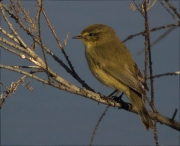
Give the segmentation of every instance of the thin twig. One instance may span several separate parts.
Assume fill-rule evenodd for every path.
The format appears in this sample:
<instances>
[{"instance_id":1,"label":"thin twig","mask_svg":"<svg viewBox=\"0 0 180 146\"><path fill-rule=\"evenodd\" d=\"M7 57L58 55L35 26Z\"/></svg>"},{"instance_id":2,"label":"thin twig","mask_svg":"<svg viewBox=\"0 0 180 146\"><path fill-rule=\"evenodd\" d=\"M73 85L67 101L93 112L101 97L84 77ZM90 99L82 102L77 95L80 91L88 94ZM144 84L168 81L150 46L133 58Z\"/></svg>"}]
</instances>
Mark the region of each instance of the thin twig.
<instances>
[{"instance_id":1,"label":"thin twig","mask_svg":"<svg viewBox=\"0 0 180 146\"><path fill-rule=\"evenodd\" d=\"M140 9L136 2L136 0L133 0L134 6L135 4L134 9L139 11L142 15L144 15L141 8Z\"/></svg>"},{"instance_id":2,"label":"thin twig","mask_svg":"<svg viewBox=\"0 0 180 146\"><path fill-rule=\"evenodd\" d=\"M152 63L151 52L150 41L149 26L148 21L148 17L146 9L146 0L144 0L144 8L145 18L144 16L145 20L145 31L146 29L145 41L146 49L148 49L148 54L149 56L148 55L149 62L150 76L153 76ZM157 112L156 108L155 110L154 101L154 93L153 78L150 79L151 91L151 106L154 111ZM145 74L145 79L147 78L147 74ZM145 68L146 70L146 65L148 64L145 64ZM144 59L147 59L147 55L146 58Z\"/></svg>"},{"instance_id":3,"label":"thin twig","mask_svg":"<svg viewBox=\"0 0 180 146\"><path fill-rule=\"evenodd\" d=\"M161 74L155 75L151 77L152 76L148 77L148 79L153 78L158 78L164 76L169 76L176 75L180 75L180 71L175 71L177 72L172 72Z\"/></svg>"},{"instance_id":4,"label":"thin twig","mask_svg":"<svg viewBox=\"0 0 180 146\"><path fill-rule=\"evenodd\" d=\"M148 22L146 18L147 16L146 12L147 13L146 10L146 1L143 2L144 8L145 13L146 11L145 15L144 16L145 22L144 26L145 24L145 30L144 34L145 40L145 57L144 66L145 64L144 71L144 79L146 84L147 77L148 75L147 76L148 66L148 58L149 60L148 55L148 50L149 52L148 47L148 33L149 35L148 30L147 24Z\"/></svg>"},{"instance_id":5,"label":"thin twig","mask_svg":"<svg viewBox=\"0 0 180 146\"><path fill-rule=\"evenodd\" d=\"M154 134L154 138L156 146L159 146L158 139L157 128L157 124L156 126L157 121L155 120L153 121L155 121L153 133Z\"/></svg>"},{"instance_id":6,"label":"thin twig","mask_svg":"<svg viewBox=\"0 0 180 146\"><path fill-rule=\"evenodd\" d=\"M171 4L169 0L165 0L165 1L174 12L180 19L180 15L175 7Z\"/></svg>"},{"instance_id":7,"label":"thin twig","mask_svg":"<svg viewBox=\"0 0 180 146\"><path fill-rule=\"evenodd\" d=\"M90 146L92 146L92 145L94 138L95 135L98 127L101 121L105 115L110 106L106 106L105 110L104 111L100 117L96 125L91 138L90 142Z\"/></svg>"},{"instance_id":8,"label":"thin twig","mask_svg":"<svg viewBox=\"0 0 180 146\"><path fill-rule=\"evenodd\" d=\"M146 32L145 37L145 49L146 47L145 56L145 79L147 79L147 57L148 55L149 63L150 75L151 77L153 73L152 68L151 53L150 40L149 27L148 16L146 8L146 0L143 0L144 11L145 27ZM157 112L156 108L155 110L154 101L154 91L153 82L153 78L150 79L151 91L151 100L150 105L155 113L155 111ZM156 145L157 146L158 144L158 137L157 132L156 121L155 119L154 130L154 138Z\"/></svg>"},{"instance_id":9,"label":"thin twig","mask_svg":"<svg viewBox=\"0 0 180 146\"><path fill-rule=\"evenodd\" d=\"M40 41L40 44L43 55L44 60L46 67L45 71L47 75L48 79L49 83L50 82L50 78L48 69L48 65L45 53L45 50L43 46L41 35L41 23L40 22L41 18L41 14L40 16L43 7L42 4L42 0L37 0L39 1L38 5L39 3L39 12L38 16L39 14L38 19L38 37Z\"/></svg>"},{"instance_id":10,"label":"thin twig","mask_svg":"<svg viewBox=\"0 0 180 146\"><path fill-rule=\"evenodd\" d=\"M169 10L163 2L162 0L158 0L161 4L169 13L176 21L179 21L177 17Z\"/></svg>"},{"instance_id":11,"label":"thin twig","mask_svg":"<svg viewBox=\"0 0 180 146\"><path fill-rule=\"evenodd\" d=\"M0 47L1 47L10 52L22 58L22 59L26 59L30 61L30 59L23 54L22 53L18 53L18 52L5 46L1 44L0 43ZM1 40L1 39L0 38L0 40Z\"/></svg>"},{"instance_id":12,"label":"thin twig","mask_svg":"<svg viewBox=\"0 0 180 146\"><path fill-rule=\"evenodd\" d=\"M65 51L62 45L61 44L59 39L55 32L54 28L51 24L50 21L47 16L45 12L44 8L42 8L42 12L47 22L49 27L53 34L56 40L58 45L65 57L70 67L70 69L56 56L49 50L46 50L47 52L48 53L57 61L61 64L62 67L65 67L66 71L72 75L77 81L81 83L83 87L87 88L89 90L94 91L94 89L93 89L85 83L85 81L81 79L75 71L73 66L70 60L69 59L69 58L65 52ZM66 38L68 38L67 36Z\"/></svg>"},{"instance_id":13,"label":"thin twig","mask_svg":"<svg viewBox=\"0 0 180 146\"><path fill-rule=\"evenodd\" d=\"M17 89L20 83L24 81L23 80L27 77L25 74L24 76L20 78L17 82L12 82L10 87L6 89L8 90L6 91L0 95L0 109L2 107L3 103L4 103L6 98L12 95L12 93L14 93Z\"/></svg>"},{"instance_id":14,"label":"thin twig","mask_svg":"<svg viewBox=\"0 0 180 146\"><path fill-rule=\"evenodd\" d=\"M54 28L51 24L51 23L44 10L44 8L42 8L42 12L46 20L51 31L54 36L54 37L56 40L58 45L62 52L65 57L65 58L69 65L73 73L76 73L72 64L70 60L69 59L69 58L66 53L63 46L62 45L56 33ZM67 39L69 38L67 37L66 37ZM66 41L67 43L67 40Z\"/></svg>"},{"instance_id":15,"label":"thin twig","mask_svg":"<svg viewBox=\"0 0 180 146\"><path fill-rule=\"evenodd\" d=\"M150 29L149 31L151 32L156 31L162 29L164 29L170 27L176 26L180 26L180 23L175 23L177 24L167 24L167 25L154 28ZM145 33L145 31L143 31L129 36L125 39L122 41L125 42L130 39L131 39L136 36L140 35L144 35Z\"/></svg>"},{"instance_id":16,"label":"thin twig","mask_svg":"<svg viewBox=\"0 0 180 146\"><path fill-rule=\"evenodd\" d=\"M109 105L107 106L106 107L104 111L100 117L96 125L92 134L92 136L90 142L90 146L92 146L92 145L94 138L95 135L98 127L100 123L105 115L110 106ZM110 94L107 96L110 97L119 91L115 90Z\"/></svg>"},{"instance_id":17,"label":"thin twig","mask_svg":"<svg viewBox=\"0 0 180 146\"><path fill-rule=\"evenodd\" d=\"M0 81L0 83L4 88L8 89L8 86L7 86Z\"/></svg>"},{"instance_id":18,"label":"thin twig","mask_svg":"<svg viewBox=\"0 0 180 146\"><path fill-rule=\"evenodd\" d=\"M158 42L164 38L166 37L164 36L167 36L170 32L176 28L177 27L172 27L170 28L163 34L158 37L159 38L154 41L154 43L153 41L150 45L152 49L152 45L153 46L158 43ZM139 55L145 51L145 48L141 49L141 50L137 52L137 55Z\"/></svg>"}]
</instances>

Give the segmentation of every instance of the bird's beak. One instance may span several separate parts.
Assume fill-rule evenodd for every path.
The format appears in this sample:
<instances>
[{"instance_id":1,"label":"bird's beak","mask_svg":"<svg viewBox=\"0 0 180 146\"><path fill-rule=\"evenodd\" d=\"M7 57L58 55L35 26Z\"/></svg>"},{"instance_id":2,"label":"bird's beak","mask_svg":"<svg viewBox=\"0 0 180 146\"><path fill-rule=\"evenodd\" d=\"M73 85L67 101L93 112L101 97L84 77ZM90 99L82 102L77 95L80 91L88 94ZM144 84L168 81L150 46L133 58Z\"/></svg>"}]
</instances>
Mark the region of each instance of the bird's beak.
<instances>
[{"instance_id":1,"label":"bird's beak","mask_svg":"<svg viewBox=\"0 0 180 146\"><path fill-rule=\"evenodd\" d=\"M73 39L82 39L82 37L80 33L78 36L75 36L71 38Z\"/></svg>"}]
</instances>

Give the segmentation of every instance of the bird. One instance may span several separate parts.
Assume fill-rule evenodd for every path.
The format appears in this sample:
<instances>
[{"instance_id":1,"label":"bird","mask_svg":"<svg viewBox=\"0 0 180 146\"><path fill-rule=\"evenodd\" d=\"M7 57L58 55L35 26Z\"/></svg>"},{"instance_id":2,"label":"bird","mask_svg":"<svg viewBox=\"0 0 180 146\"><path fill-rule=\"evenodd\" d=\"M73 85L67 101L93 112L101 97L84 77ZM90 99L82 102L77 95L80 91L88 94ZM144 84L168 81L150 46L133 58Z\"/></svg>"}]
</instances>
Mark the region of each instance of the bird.
<instances>
[{"instance_id":1,"label":"bird","mask_svg":"<svg viewBox=\"0 0 180 146\"><path fill-rule=\"evenodd\" d=\"M125 45L118 37L114 29L104 24L92 24L83 29L81 33L72 39L81 39L84 44L85 48L85 56L89 67L92 73L100 82L106 86L122 92L127 96L130 101L135 107L140 118L144 126L148 130L150 128L154 128L153 124L145 105L143 99L146 95L146 90L148 90L148 87L142 74L140 70L134 60L132 55Z\"/></svg>"}]
</instances>

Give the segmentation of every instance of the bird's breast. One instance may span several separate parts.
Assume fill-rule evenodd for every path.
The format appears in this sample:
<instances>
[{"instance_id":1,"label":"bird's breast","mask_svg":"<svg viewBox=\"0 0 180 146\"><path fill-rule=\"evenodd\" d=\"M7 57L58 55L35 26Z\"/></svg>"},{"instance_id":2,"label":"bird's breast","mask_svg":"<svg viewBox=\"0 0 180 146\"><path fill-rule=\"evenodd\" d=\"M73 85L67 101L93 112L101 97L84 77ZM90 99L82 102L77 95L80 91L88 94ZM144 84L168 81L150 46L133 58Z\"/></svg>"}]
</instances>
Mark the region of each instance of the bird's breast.
<instances>
[{"instance_id":1,"label":"bird's breast","mask_svg":"<svg viewBox=\"0 0 180 146\"><path fill-rule=\"evenodd\" d=\"M127 93L127 88L128 90L127 86L124 85L112 76L106 71L103 69L105 66L105 64L103 64L103 59L99 56L97 56L97 52L90 51L90 53L87 48L85 54L88 64L88 65L92 73L99 81L100 82L105 85L105 86L110 87L114 89L116 89L120 91L123 91Z\"/></svg>"}]
</instances>

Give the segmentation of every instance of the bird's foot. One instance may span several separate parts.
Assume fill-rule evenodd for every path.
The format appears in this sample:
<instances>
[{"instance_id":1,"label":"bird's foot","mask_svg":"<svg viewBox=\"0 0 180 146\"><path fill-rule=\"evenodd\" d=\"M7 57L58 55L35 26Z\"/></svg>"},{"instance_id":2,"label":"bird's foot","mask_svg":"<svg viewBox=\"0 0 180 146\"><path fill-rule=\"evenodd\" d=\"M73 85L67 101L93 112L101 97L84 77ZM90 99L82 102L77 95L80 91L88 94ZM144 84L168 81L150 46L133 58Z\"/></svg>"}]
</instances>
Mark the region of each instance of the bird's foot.
<instances>
[{"instance_id":1,"label":"bird's foot","mask_svg":"<svg viewBox=\"0 0 180 146\"><path fill-rule=\"evenodd\" d=\"M121 95L117 97L118 96L112 96L111 98L115 101L119 103L122 101L122 97L124 93L121 93Z\"/></svg>"}]
</instances>

